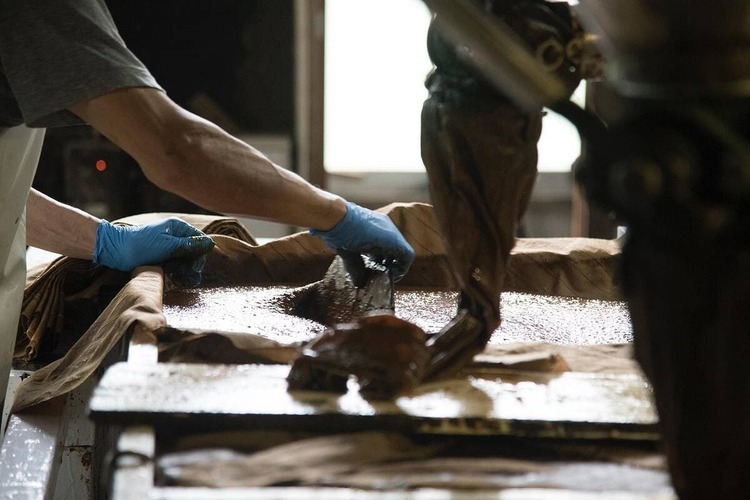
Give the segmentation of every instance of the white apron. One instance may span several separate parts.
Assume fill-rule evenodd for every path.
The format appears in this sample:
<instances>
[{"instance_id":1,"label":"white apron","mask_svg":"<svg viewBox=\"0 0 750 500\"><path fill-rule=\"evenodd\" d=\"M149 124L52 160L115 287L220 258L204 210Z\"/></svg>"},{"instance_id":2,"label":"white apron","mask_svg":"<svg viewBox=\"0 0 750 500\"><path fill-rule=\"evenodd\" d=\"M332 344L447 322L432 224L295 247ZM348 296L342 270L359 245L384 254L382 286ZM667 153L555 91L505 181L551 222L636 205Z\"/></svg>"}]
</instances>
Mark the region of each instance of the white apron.
<instances>
[{"instance_id":1,"label":"white apron","mask_svg":"<svg viewBox=\"0 0 750 500\"><path fill-rule=\"evenodd\" d=\"M26 272L25 254L26 250L25 219L25 205L40 155L45 129L31 129L24 126L19 126L0 130L0 401L5 399L20 311ZM0 438L5 430L0 429ZM0 411L4 405L0 403Z\"/></svg>"}]
</instances>

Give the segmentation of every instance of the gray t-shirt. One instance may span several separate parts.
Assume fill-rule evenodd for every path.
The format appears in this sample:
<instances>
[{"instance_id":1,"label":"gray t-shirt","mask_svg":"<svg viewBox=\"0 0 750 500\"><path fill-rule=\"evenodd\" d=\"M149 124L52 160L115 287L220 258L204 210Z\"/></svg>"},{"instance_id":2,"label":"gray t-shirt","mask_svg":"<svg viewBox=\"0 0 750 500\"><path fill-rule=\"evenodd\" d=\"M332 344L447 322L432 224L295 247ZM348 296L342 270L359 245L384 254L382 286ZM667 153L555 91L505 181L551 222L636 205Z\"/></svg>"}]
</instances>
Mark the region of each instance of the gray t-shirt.
<instances>
[{"instance_id":1,"label":"gray t-shirt","mask_svg":"<svg viewBox=\"0 0 750 500\"><path fill-rule=\"evenodd\" d=\"M82 123L79 119L66 110L72 104L99 96L117 89L131 87L149 87L161 89L146 67L128 50L118 32L103 0L0 0L0 127L14 126L24 123L32 127L50 127Z\"/></svg>"}]
</instances>

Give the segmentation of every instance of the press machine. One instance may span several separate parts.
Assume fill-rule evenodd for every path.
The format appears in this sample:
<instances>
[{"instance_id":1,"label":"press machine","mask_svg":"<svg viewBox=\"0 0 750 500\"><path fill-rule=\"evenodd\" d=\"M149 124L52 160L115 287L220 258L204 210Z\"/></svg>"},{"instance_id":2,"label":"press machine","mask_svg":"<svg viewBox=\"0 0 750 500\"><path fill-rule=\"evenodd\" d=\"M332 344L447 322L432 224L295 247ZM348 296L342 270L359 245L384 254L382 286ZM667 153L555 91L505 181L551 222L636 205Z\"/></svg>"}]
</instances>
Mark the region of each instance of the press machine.
<instances>
[{"instance_id":1,"label":"press machine","mask_svg":"<svg viewBox=\"0 0 750 500\"><path fill-rule=\"evenodd\" d=\"M744 469L750 461L750 387L746 380L746 362L750 353L750 308L745 304L750 291L750 149L747 139L750 86L750 3L737 1L720 2L637 0L581 0L576 5L536 0L424 0L435 14L429 48L437 68L428 81L431 94L423 112L423 153L432 188L432 199L448 241L459 242L449 253L463 295L458 319L431 341L437 348L432 362L442 372L461 365L485 344L487 332L499 319L496 302L516 221L524 210L535 169L534 148L543 106L562 114L576 126L583 140L583 150L574 171L590 203L614 214L628 231L622 258L623 285L633 322L637 357L652 383L674 486L681 498L742 498L750 493L750 478ZM579 79L597 77L595 47L605 59L604 75L620 112L607 122L567 100ZM456 238L467 233L483 237Z\"/></svg>"}]
</instances>

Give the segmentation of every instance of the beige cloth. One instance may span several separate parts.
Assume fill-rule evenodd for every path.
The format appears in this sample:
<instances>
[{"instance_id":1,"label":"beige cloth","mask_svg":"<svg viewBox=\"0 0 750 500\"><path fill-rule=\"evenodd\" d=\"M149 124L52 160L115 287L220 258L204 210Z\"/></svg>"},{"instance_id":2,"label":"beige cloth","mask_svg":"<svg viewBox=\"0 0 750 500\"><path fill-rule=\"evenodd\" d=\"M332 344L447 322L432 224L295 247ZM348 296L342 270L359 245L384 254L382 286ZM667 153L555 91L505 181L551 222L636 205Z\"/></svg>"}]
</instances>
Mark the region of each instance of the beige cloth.
<instances>
[{"instance_id":1,"label":"beige cloth","mask_svg":"<svg viewBox=\"0 0 750 500\"><path fill-rule=\"evenodd\" d=\"M405 435L391 432L362 432L299 439L290 434L290 442L278 444L250 453L235 451L242 447L243 437L235 432L231 436L231 448L207 448L162 454L158 463L161 478L179 486L230 487L258 487L279 485L332 486L385 491L401 491L416 488L446 488L460 490L494 490L509 488L551 488L577 491L670 494L671 489L663 455L649 449L625 443L603 447L551 442L534 444L486 439L473 441L423 437L418 441ZM250 433L245 439L256 444L263 441ZM221 443L221 435L214 435L204 441Z\"/></svg>"},{"instance_id":2,"label":"beige cloth","mask_svg":"<svg viewBox=\"0 0 750 500\"><path fill-rule=\"evenodd\" d=\"M94 298L102 287L107 285L122 286L127 280L127 274L95 265L89 261L64 257L60 257L48 265L41 266L30 271L27 276L27 284L24 293L15 348L14 358L30 362L36 359L42 342L63 331L65 303Z\"/></svg>"},{"instance_id":3,"label":"beige cloth","mask_svg":"<svg viewBox=\"0 0 750 500\"><path fill-rule=\"evenodd\" d=\"M511 255L505 291L605 300L622 300L617 278L620 245L618 241L583 238L522 238L517 240ZM232 239L216 238L218 248L210 254L204 273L204 285L273 284L306 284L319 280L329 267L334 255L320 239L304 232L256 246ZM387 205L378 211L388 214L414 248L416 257L411 269L398 285L402 287L419 287L456 288L446 257L445 248L431 205L421 203Z\"/></svg>"},{"instance_id":4,"label":"beige cloth","mask_svg":"<svg viewBox=\"0 0 750 500\"><path fill-rule=\"evenodd\" d=\"M60 359L36 371L22 382L17 391L11 412L16 412L66 393L79 386L98 368L103 360L123 335L135 328L139 328L146 332L152 332L166 325L162 311L163 277L159 267L143 267L135 270L133 279L129 281L71 349Z\"/></svg>"},{"instance_id":5,"label":"beige cloth","mask_svg":"<svg viewBox=\"0 0 750 500\"><path fill-rule=\"evenodd\" d=\"M595 373L641 374L639 364L633 358L632 344L579 345L565 344L553 344L542 342L518 342L505 344L489 344L482 353L476 355L472 363L468 366L466 370L497 369L506 368L521 371L545 372L552 373L567 371Z\"/></svg>"},{"instance_id":6,"label":"beige cloth","mask_svg":"<svg viewBox=\"0 0 750 500\"><path fill-rule=\"evenodd\" d=\"M505 291L525 292L535 294L603 300L623 300L618 278L618 266L622 243L618 240L609 240L586 238L519 238L511 253Z\"/></svg>"},{"instance_id":7,"label":"beige cloth","mask_svg":"<svg viewBox=\"0 0 750 500\"><path fill-rule=\"evenodd\" d=\"M158 343L159 361L166 362L212 363L233 364L272 363L285 364L291 364L299 355L299 345L295 343L285 344L253 334L247 333L212 331L191 331L167 327L159 329L155 333Z\"/></svg>"}]
</instances>

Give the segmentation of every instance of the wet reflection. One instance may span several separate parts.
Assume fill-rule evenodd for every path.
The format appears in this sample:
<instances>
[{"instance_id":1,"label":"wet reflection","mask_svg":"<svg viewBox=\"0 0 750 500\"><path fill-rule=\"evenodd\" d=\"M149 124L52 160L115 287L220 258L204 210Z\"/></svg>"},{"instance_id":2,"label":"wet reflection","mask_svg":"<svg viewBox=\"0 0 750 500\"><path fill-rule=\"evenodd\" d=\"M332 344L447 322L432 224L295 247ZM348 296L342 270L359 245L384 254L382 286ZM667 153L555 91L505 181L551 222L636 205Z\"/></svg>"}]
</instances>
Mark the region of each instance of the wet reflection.
<instances>
[{"instance_id":1,"label":"wet reflection","mask_svg":"<svg viewBox=\"0 0 750 500\"><path fill-rule=\"evenodd\" d=\"M307 341L323 331L325 327L319 323L287 314L278 301L291 287L222 287L172 291L164 295L163 311L166 317L168 325L174 328L197 330L211 330L228 332L251 333L282 343L290 343Z\"/></svg>"},{"instance_id":2,"label":"wet reflection","mask_svg":"<svg viewBox=\"0 0 750 500\"><path fill-rule=\"evenodd\" d=\"M164 297L164 311L169 325L176 328L213 330L254 333L282 342L307 341L324 330L323 324L288 314L283 299L291 287L261 287L246 286L195 289L169 292ZM490 343L525 342L545 342L561 344L619 344L633 341L629 314L624 302L604 301L544 296L508 292L501 295L502 324L493 334ZM429 333L437 333L456 313L457 292L449 291L412 289L395 291L395 313L397 317L413 323Z\"/></svg>"}]
</instances>

